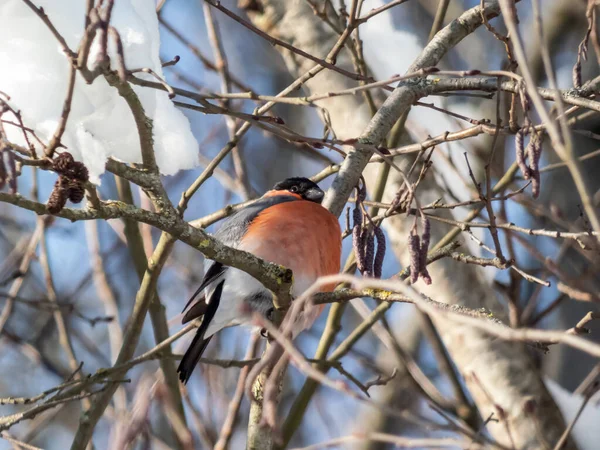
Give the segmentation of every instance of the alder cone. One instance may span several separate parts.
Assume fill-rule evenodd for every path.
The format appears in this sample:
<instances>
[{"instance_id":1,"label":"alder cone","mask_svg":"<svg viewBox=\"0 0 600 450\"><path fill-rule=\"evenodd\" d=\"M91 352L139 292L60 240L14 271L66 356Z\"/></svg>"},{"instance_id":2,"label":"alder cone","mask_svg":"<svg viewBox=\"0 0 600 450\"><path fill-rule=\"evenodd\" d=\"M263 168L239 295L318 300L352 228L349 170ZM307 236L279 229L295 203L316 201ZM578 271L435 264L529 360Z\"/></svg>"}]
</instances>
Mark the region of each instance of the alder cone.
<instances>
[{"instance_id":1,"label":"alder cone","mask_svg":"<svg viewBox=\"0 0 600 450\"><path fill-rule=\"evenodd\" d=\"M52 162L52 167L54 171L62 175L71 179L81 180L86 183L89 179L89 174L88 170L82 162L76 161L70 153L66 152L61 152Z\"/></svg>"},{"instance_id":2,"label":"alder cone","mask_svg":"<svg viewBox=\"0 0 600 450\"><path fill-rule=\"evenodd\" d=\"M68 197L71 202L76 203L80 203L83 199L85 195L85 189L81 180L72 179L68 181Z\"/></svg>"},{"instance_id":3,"label":"alder cone","mask_svg":"<svg viewBox=\"0 0 600 450\"><path fill-rule=\"evenodd\" d=\"M56 214L61 211L64 207L66 203L68 197L67 180L61 175L55 183L54 188L50 195L46 205L46 210L51 214Z\"/></svg>"},{"instance_id":4,"label":"alder cone","mask_svg":"<svg viewBox=\"0 0 600 450\"><path fill-rule=\"evenodd\" d=\"M74 162L74 158L70 153L66 152L62 152L55 157L52 162L52 167L54 171L60 174L67 174Z\"/></svg>"},{"instance_id":5,"label":"alder cone","mask_svg":"<svg viewBox=\"0 0 600 450\"><path fill-rule=\"evenodd\" d=\"M72 163L72 168L70 172L71 177L75 179L79 180L83 182L87 182L89 179L89 174L88 170L83 163L76 161Z\"/></svg>"}]
</instances>

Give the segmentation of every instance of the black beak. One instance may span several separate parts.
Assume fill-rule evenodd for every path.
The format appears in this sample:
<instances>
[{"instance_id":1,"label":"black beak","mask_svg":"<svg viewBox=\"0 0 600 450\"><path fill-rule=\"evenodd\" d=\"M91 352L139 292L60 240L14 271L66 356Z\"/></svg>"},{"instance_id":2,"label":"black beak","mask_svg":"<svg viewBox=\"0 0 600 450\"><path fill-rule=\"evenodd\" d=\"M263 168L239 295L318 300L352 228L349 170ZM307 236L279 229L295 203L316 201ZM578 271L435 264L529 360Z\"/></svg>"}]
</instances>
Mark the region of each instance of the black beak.
<instances>
[{"instance_id":1,"label":"black beak","mask_svg":"<svg viewBox=\"0 0 600 450\"><path fill-rule=\"evenodd\" d=\"M312 188L308 190L307 190L304 196L306 200L312 201L320 204L322 201L324 197L324 192L319 188Z\"/></svg>"}]
</instances>

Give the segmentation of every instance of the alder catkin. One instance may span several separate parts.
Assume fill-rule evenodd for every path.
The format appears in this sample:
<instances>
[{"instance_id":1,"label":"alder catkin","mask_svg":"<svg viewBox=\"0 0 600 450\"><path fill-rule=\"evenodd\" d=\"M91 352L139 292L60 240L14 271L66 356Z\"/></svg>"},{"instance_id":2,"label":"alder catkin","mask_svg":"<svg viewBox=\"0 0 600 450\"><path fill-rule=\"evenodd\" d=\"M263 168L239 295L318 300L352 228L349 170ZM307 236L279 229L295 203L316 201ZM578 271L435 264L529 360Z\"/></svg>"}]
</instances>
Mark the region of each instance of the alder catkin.
<instances>
[{"instance_id":1,"label":"alder catkin","mask_svg":"<svg viewBox=\"0 0 600 450\"><path fill-rule=\"evenodd\" d=\"M357 265L358 270L363 273L365 269L364 252L364 245L362 245L361 234L362 236L362 215L360 210L358 206L355 206L353 213L353 220L352 241L353 249L355 254Z\"/></svg>"},{"instance_id":2,"label":"alder catkin","mask_svg":"<svg viewBox=\"0 0 600 450\"><path fill-rule=\"evenodd\" d=\"M530 177L530 173L529 169L526 164L525 160L524 143L524 133L522 128L515 134L515 141L516 161L524 177L527 181Z\"/></svg>"},{"instance_id":3,"label":"alder catkin","mask_svg":"<svg viewBox=\"0 0 600 450\"><path fill-rule=\"evenodd\" d=\"M418 235L411 233L408 238L408 247L410 259L411 283L416 283L418 279L420 272L420 239Z\"/></svg>"},{"instance_id":4,"label":"alder catkin","mask_svg":"<svg viewBox=\"0 0 600 450\"><path fill-rule=\"evenodd\" d=\"M369 228L365 228L362 236L362 240L364 244L365 250L364 259L365 267L365 271L364 275L369 276L373 276L373 267L375 255L375 241L374 234L370 232Z\"/></svg>"},{"instance_id":5,"label":"alder catkin","mask_svg":"<svg viewBox=\"0 0 600 450\"><path fill-rule=\"evenodd\" d=\"M0 151L0 189L3 189L6 183L7 177L7 173L6 166L4 160L4 156L3 152Z\"/></svg>"},{"instance_id":6,"label":"alder catkin","mask_svg":"<svg viewBox=\"0 0 600 450\"><path fill-rule=\"evenodd\" d=\"M430 243L431 235L431 227L429 219L425 216L421 216L421 223L423 228L423 232L421 237L420 250L420 267L422 270L426 268L427 262L427 255Z\"/></svg>"},{"instance_id":7,"label":"alder catkin","mask_svg":"<svg viewBox=\"0 0 600 450\"><path fill-rule=\"evenodd\" d=\"M381 278L382 274L382 270L386 249L386 242L385 235L382 229L379 226L374 229L374 233L377 243L377 248L373 268L373 275L377 278Z\"/></svg>"},{"instance_id":8,"label":"alder catkin","mask_svg":"<svg viewBox=\"0 0 600 450\"><path fill-rule=\"evenodd\" d=\"M530 170L532 182L532 194L535 199L539 196L541 185L541 180L539 168L539 161L541 157L542 145L542 141L538 135L534 134L531 139L527 147L527 152L530 162Z\"/></svg>"},{"instance_id":9,"label":"alder catkin","mask_svg":"<svg viewBox=\"0 0 600 450\"><path fill-rule=\"evenodd\" d=\"M16 194L18 189L17 183L17 179L18 175L15 158L12 152L8 152L6 155L8 164L8 178L7 178L12 194Z\"/></svg>"}]
</instances>

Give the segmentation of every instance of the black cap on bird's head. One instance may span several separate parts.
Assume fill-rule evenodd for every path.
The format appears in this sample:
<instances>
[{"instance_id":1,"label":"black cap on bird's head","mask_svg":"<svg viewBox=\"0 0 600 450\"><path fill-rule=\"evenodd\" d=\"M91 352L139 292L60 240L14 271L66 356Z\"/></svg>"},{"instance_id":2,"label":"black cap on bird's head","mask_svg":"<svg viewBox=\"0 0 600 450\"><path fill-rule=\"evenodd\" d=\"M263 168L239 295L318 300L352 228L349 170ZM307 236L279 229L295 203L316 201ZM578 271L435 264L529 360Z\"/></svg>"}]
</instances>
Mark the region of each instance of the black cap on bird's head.
<instances>
[{"instance_id":1,"label":"black cap on bird's head","mask_svg":"<svg viewBox=\"0 0 600 450\"><path fill-rule=\"evenodd\" d=\"M308 178L298 177L292 177L275 184L272 190L279 191L287 191L291 193L296 194L303 198L303 199L317 203L321 203L324 197L324 192L319 186Z\"/></svg>"}]
</instances>

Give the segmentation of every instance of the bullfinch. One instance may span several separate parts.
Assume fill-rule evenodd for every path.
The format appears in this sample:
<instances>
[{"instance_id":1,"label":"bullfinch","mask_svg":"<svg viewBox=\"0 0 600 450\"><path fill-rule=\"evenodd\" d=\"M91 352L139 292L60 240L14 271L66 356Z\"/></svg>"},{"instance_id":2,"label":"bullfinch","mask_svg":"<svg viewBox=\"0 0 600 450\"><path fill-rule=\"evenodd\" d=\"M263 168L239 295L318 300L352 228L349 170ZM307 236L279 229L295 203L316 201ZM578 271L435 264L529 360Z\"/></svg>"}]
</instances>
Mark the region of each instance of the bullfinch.
<instances>
[{"instance_id":1,"label":"bullfinch","mask_svg":"<svg viewBox=\"0 0 600 450\"><path fill-rule=\"evenodd\" d=\"M338 219L321 205L324 193L317 184L306 178L295 177L278 183L257 201L240 210L226 220L214 236L226 245L249 252L265 260L285 266L293 271L292 297L298 297L320 277L338 273L340 269L341 245L341 232ZM202 321L190 346L184 355L178 368L179 377L183 384L187 382L213 335L223 328L241 324L248 320L248 309L269 317L273 310L272 294L257 280L243 271L213 261L209 266L199 287L184 309L183 324L202 316ZM323 307L307 311L303 323L311 325ZM322 287L322 291L331 291L335 285Z\"/></svg>"}]
</instances>

